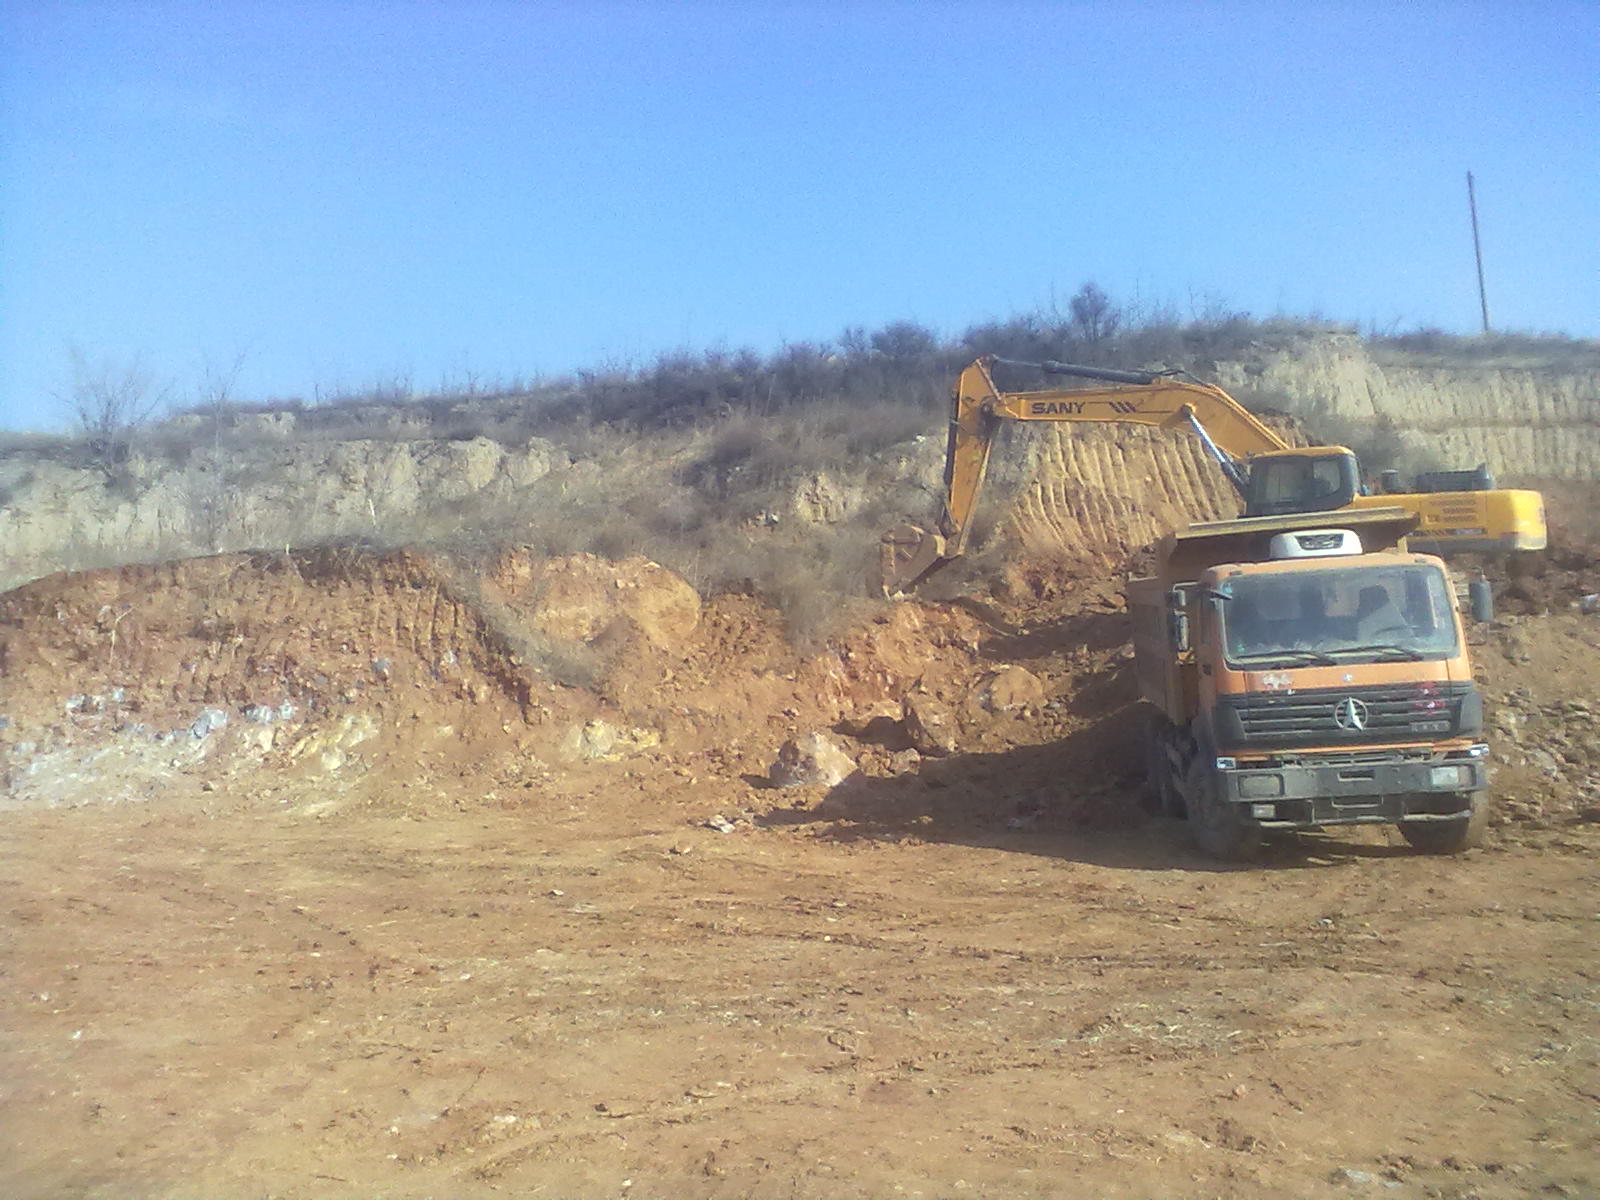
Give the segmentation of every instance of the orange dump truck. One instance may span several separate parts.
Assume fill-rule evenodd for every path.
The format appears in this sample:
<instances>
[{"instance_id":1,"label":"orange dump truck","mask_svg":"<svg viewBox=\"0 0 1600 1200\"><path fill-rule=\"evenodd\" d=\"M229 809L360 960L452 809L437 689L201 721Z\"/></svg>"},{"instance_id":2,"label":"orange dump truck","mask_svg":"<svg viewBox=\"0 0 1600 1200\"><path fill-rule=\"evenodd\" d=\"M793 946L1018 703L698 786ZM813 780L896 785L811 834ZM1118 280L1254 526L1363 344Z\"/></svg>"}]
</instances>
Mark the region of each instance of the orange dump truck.
<instances>
[{"instance_id":1,"label":"orange dump truck","mask_svg":"<svg viewBox=\"0 0 1600 1200\"><path fill-rule=\"evenodd\" d=\"M1162 540L1157 576L1130 582L1128 591L1141 696L1161 711L1150 732L1149 778L1164 812L1186 816L1199 847L1219 859L1247 859L1268 832L1362 823L1394 823L1414 848L1448 854L1477 843L1487 822L1487 745L1482 741L1483 701L1473 676L1452 582L1439 558L1405 550L1404 536L1416 526L1416 514L1397 508L1252 518L1193 525Z\"/></svg>"}]
</instances>

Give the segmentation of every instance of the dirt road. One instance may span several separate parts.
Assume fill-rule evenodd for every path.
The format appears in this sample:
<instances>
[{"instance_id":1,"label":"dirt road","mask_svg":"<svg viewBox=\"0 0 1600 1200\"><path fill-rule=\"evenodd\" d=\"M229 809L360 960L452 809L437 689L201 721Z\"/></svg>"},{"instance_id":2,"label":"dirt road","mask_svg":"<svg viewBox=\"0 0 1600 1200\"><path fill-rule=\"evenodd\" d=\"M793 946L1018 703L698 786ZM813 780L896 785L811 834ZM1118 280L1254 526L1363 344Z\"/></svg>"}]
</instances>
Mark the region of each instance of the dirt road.
<instances>
[{"instance_id":1,"label":"dirt road","mask_svg":"<svg viewBox=\"0 0 1600 1200\"><path fill-rule=\"evenodd\" d=\"M1455 859L1418 857L1381 832L1299 839L1250 870L1221 869L1191 854L1178 827L1161 821L1084 831L1041 814L1027 829L966 811L957 793L936 810L859 807L718 783L663 791L623 772L595 770L534 787L444 786L427 801L313 814L311 793L233 794L184 779L162 799L108 808L8 813L3 832L4 1159L0 1191L9 1197L836 1197L1589 1196L1600 1192L1600 839L1593 825L1543 831ZM741 796L765 802L726 835L700 823Z\"/></svg>"}]
</instances>

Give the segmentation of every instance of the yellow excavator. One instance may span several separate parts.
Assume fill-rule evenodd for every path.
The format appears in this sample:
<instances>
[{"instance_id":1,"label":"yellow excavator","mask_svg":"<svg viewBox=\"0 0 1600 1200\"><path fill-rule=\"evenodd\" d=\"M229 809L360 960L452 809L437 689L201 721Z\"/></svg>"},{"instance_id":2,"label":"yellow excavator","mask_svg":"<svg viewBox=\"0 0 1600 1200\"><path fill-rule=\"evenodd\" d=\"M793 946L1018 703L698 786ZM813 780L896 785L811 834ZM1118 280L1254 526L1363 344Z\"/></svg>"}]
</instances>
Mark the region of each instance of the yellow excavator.
<instances>
[{"instance_id":1,"label":"yellow excavator","mask_svg":"<svg viewBox=\"0 0 1600 1200\"><path fill-rule=\"evenodd\" d=\"M1537 491L1497 489L1486 467L1420 475L1414 492L1401 492L1398 472L1384 472L1376 495L1368 491L1354 452L1342 446L1293 447L1219 387L1173 372L1115 370L1057 362L1019 363L989 355L979 358L962 371L952 397L942 515L936 530L904 524L883 535L881 569L884 594L908 592L929 575L965 552L997 431L1005 421L1121 422L1187 430L1197 436L1244 499L1246 517L1399 506L1419 516L1417 530L1407 539L1410 549L1438 555L1543 550L1547 536L1543 499ZM1004 392L997 388L990 369L998 362L1113 385L1063 390Z\"/></svg>"}]
</instances>

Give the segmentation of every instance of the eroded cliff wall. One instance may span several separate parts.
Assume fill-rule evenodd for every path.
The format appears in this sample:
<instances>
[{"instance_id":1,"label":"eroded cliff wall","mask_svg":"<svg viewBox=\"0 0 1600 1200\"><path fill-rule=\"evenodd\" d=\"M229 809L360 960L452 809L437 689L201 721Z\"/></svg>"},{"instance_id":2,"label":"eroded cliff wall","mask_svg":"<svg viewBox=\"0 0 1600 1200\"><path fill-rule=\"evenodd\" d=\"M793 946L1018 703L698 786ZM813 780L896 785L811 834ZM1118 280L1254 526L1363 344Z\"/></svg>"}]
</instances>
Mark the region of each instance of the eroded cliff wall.
<instances>
[{"instance_id":1,"label":"eroded cliff wall","mask_svg":"<svg viewBox=\"0 0 1600 1200\"><path fill-rule=\"evenodd\" d=\"M1393 460L1411 470L1487 463L1502 485L1600 482L1600 361L1558 364L1426 361L1395 353L1375 353L1354 335L1326 335L1265 347L1237 360L1213 363L1210 377L1232 392L1282 404L1311 441L1343 441L1359 431L1381 443L1393 441ZM1188 434L1117 427L1061 426L1038 430L1028 441L1008 519L1008 529L1026 548L1115 563L1177 523L1236 515L1240 508L1220 471Z\"/></svg>"},{"instance_id":2,"label":"eroded cliff wall","mask_svg":"<svg viewBox=\"0 0 1600 1200\"><path fill-rule=\"evenodd\" d=\"M337 441L286 412L235 421L228 443L208 438L203 421L190 417L192 441L183 455L131 460L113 475L32 452L0 456L0 589L58 570L350 538L401 545L414 530L447 540L456 524L518 541L517 523L551 513L570 493L564 479L600 475L588 484L648 508L641 472L671 476L671 466L645 462L686 443L667 437L631 446L626 470L590 461L571 466L568 453L537 437L510 446L488 438L425 438L406 409L370 413L373 437ZM1371 348L1356 336L1322 335L1253 346L1238 358L1195 367L1245 399L1290 410L1309 439L1352 440L1358 431L1394 445L1394 460L1413 469L1487 463L1506 484L1592 483L1600 479L1600 358L1495 363L1427 359ZM1187 434L1125 427L1055 427L1012 430L993 470L987 514L1027 550L1064 553L1112 564L1178 523L1233 514L1238 506L1219 470ZM906 487L908 517L927 520L936 508L942 438L932 429L891 471L877 463L872 477L832 479L833 490L853 498L852 511L884 506L887 484ZM801 522L831 520L794 505L790 517Z\"/></svg>"}]
</instances>

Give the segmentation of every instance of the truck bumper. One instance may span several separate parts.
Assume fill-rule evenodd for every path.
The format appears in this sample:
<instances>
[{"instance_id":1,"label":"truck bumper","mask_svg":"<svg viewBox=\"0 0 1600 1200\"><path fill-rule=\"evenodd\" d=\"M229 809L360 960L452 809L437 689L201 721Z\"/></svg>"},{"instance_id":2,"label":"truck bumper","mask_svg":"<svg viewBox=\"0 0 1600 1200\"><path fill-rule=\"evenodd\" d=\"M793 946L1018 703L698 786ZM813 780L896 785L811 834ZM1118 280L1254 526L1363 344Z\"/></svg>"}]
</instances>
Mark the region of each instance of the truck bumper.
<instances>
[{"instance_id":1,"label":"truck bumper","mask_svg":"<svg viewBox=\"0 0 1600 1200\"><path fill-rule=\"evenodd\" d=\"M1219 795L1225 802L1238 805L1244 820L1264 828L1297 828L1343 824L1457 820L1468 817L1489 783L1484 747L1423 760L1309 762L1275 765L1226 767L1219 763Z\"/></svg>"}]
</instances>

